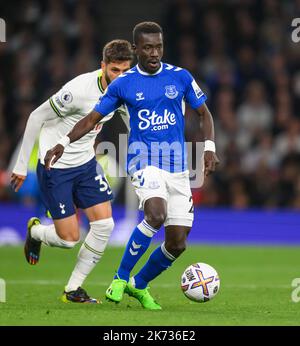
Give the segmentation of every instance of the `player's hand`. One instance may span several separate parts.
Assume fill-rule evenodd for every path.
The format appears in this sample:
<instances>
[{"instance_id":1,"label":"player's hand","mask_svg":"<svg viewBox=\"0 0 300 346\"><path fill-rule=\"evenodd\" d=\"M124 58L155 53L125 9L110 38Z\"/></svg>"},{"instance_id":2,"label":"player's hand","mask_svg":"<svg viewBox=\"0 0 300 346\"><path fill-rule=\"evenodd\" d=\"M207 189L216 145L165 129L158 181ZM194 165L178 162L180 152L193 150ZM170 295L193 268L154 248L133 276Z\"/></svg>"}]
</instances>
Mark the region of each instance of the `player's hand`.
<instances>
[{"instance_id":1,"label":"player's hand","mask_svg":"<svg viewBox=\"0 0 300 346\"><path fill-rule=\"evenodd\" d=\"M55 164L59 158L63 155L64 151L64 146L60 144L57 144L56 146L49 150L47 152L44 159L45 163L45 167L48 171L52 167L50 166Z\"/></svg>"},{"instance_id":2,"label":"player's hand","mask_svg":"<svg viewBox=\"0 0 300 346\"><path fill-rule=\"evenodd\" d=\"M205 177L215 171L216 167L219 163L220 162L216 154L212 151L205 151L204 154L204 168L205 166L204 173Z\"/></svg>"},{"instance_id":3,"label":"player's hand","mask_svg":"<svg viewBox=\"0 0 300 346\"><path fill-rule=\"evenodd\" d=\"M19 190L23 184L26 178L26 176L13 173L12 172L10 183L15 192L18 192Z\"/></svg>"}]
</instances>

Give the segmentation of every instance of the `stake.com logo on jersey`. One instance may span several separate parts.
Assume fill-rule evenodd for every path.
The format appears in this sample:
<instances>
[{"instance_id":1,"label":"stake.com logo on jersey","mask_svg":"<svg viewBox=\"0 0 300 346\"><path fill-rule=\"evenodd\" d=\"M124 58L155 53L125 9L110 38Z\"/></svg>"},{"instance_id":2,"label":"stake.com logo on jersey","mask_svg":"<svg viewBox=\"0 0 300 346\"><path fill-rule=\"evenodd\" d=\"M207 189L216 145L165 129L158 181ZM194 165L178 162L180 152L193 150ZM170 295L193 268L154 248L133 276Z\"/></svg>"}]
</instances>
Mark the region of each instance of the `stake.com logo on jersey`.
<instances>
[{"instance_id":1,"label":"stake.com logo on jersey","mask_svg":"<svg viewBox=\"0 0 300 346\"><path fill-rule=\"evenodd\" d=\"M138 126L140 130L145 130L152 126L151 132L152 131L156 131L168 129L169 125L173 126L174 125L176 124L175 114L165 109L163 115L159 115L154 110L151 114L150 110L146 109L143 109L138 112L138 118L142 121L140 121Z\"/></svg>"}]
</instances>

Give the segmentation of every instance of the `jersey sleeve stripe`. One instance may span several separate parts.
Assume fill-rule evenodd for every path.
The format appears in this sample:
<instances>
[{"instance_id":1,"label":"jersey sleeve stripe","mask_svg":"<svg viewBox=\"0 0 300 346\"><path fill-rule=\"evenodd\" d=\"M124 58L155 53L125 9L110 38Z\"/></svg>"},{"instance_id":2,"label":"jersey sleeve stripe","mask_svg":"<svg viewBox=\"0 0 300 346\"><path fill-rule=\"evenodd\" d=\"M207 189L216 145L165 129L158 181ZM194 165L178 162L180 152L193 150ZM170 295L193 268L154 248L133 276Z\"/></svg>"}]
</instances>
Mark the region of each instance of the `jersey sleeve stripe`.
<instances>
[{"instance_id":1,"label":"jersey sleeve stripe","mask_svg":"<svg viewBox=\"0 0 300 346\"><path fill-rule=\"evenodd\" d=\"M53 98L49 98L49 101L51 106L54 111L59 117L63 117L55 105L52 99Z\"/></svg>"}]
</instances>

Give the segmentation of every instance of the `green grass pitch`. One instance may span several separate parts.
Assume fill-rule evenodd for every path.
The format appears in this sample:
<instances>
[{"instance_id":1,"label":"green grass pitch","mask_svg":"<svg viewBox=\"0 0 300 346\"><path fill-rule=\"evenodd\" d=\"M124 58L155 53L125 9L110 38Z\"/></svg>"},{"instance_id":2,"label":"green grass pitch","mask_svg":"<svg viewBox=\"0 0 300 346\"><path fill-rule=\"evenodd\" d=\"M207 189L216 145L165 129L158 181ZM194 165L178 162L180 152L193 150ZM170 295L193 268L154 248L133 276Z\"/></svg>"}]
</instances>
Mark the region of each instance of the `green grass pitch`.
<instances>
[{"instance_id":1,"label":"green grass pitch","mask_svg":"<svg viewBox=\"0 0 300 346\"><path fill-rule=\"evenodd\" d=\"M90 295L102 299L104 304L98 305L65 304L60 301L60 295L75 263L79 247L68 250L42 247L40 263L36 266L29 266L23 257L23 247L0 247L0 277L6 280L6 303L0 303L0 325L104 325L108 326L127 325L159 326L226 325L300 325L300 303L293 302L291 297L293 288L291 284L293 279L299 277L300 250L295 247L262 247L204 246L189 246L189 248L176 263L151 284L151 292L163 307L162 311L144 311L136 300L126 296L120 304L108 303L104 298L105 291L111 280L123 253L123 248L108 248L104 256L87 280L84 286ZM180 288L180 278L183 271L188 265L196 262L205 262L215 267L219 273L221 281L220 292L212 301L202 304L192 302L185 298ZM142 265L149 254L149 249L141 261Z\"/></svg>"}]
</instances>

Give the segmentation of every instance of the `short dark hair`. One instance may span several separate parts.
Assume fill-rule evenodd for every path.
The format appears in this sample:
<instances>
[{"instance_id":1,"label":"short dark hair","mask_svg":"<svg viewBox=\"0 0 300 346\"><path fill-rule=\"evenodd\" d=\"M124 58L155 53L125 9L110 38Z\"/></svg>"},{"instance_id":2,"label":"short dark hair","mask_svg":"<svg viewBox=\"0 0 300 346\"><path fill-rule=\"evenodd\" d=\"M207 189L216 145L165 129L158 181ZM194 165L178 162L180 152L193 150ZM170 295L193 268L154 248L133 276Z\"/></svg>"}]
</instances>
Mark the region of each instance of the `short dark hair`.
<instances>
[{"instance_id":1,"label":"short dark hair","mask_svg":"<svg viewBox=\"0 0 300 346\"><path fill-rule=\"evenodd\" d=\"M109 42L104 46L103 51L103 61L107 64L113 62L122 61L133 60L133 52L132 48L131 43L125 40L114 40Z\"/></svg>"},{"instance_id":2,"label":"short dark hair","mask_svg":"<svg viewBox=\"0 0 300 346\"><path fill-rule=\"evenodd\" d=\"M141 22L134 27L133 32L133 43L136 44L141 34L159 33L164 34L160 25L154 22Z\"/></svg>"}]
</instances>

